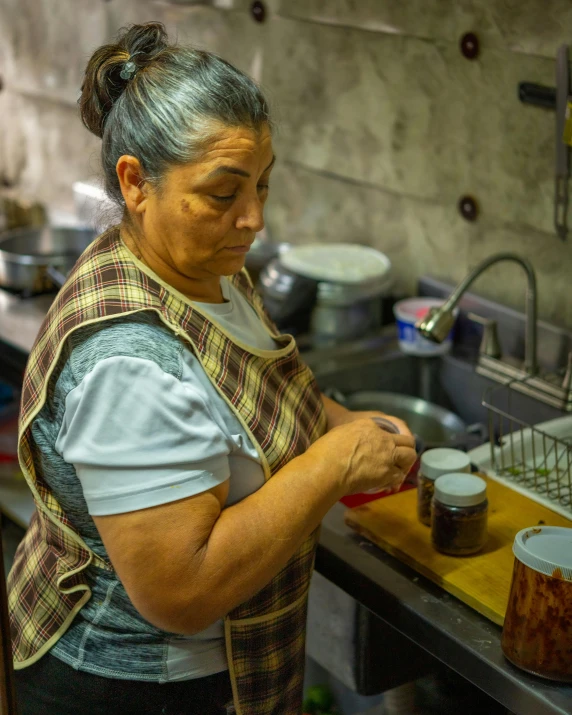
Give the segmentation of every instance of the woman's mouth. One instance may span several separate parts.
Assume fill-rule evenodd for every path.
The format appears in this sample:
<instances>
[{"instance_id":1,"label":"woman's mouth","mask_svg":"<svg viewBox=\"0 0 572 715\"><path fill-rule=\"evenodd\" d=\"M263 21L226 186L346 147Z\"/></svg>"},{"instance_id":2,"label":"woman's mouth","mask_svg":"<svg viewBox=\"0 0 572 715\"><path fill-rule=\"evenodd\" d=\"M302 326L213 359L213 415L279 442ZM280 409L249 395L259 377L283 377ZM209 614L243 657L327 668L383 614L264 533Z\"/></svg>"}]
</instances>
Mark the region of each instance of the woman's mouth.
<instances>
[{"instance_id":1,"label":"woman's mouth","mask_svg":"<svg viewBox=\"0 0 572 715\"><path fill-rule=\"evenodd\" d=\"M227 247L227 249L225 249L235 253L246 253L248 252L250 248L250 244L247 244L238 246L231 247Z\"/></svg>"}]
</instances>

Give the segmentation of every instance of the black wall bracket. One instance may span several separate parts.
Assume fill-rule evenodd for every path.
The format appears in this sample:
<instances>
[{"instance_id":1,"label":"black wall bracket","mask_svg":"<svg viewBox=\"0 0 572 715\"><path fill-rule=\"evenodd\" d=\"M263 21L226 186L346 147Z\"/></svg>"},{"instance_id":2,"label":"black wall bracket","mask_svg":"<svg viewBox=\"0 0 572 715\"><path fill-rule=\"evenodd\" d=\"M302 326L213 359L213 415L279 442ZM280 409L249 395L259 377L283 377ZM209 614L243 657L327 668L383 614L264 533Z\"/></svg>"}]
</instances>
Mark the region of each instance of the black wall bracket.
<instances>
[{"instance_id":1,"label":"black wall bracket","mask_svg":"<svg viewBox=\"0 0 572 715\"><path fill-rule=\"evenodd\" d=\"M521 82L518 86L518 96L521 102L548 109L556 110L556 88L527 82Z\"/></svg>"}]
</instances>

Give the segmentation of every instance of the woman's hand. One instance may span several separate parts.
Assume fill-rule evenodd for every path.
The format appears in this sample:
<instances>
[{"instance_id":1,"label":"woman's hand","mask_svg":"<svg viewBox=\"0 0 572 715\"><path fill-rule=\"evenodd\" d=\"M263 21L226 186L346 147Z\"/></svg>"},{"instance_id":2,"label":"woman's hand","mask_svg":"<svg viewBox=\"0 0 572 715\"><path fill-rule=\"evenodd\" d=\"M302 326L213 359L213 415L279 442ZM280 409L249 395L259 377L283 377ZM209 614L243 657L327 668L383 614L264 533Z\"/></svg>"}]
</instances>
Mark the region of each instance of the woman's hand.
<instances>
[{"instance_id":1,"label":"woman's hand","mask_svg":"<svg viewBox=\"0 0 572 715\"><path fill-rule=\"evenodd\" d=\"M399 418L384 413L379 411L351 411L342 405L322 394L322 399L326 413L328 422L328 429L332 429L339 426L350 423L354 421L367 418L372 419L376 417L381 417L390 421L395 424L401 434L413 436L407 424Z\"/></svg>"},{"instance_id":2,"label":"woman's hand","mask_svg":"<svg viewBox=\"0 0 572 715\"><path fill-rule=\"evenodd\" d=\"M390 434L379 427L370 417L383 414L375 412L367 412L332 429L310 447L306 454L330 464L332 474L337 481L341 496L371 490L382 491L386 489L395 490L399 488L416 460L415 441L404 422L398 421L400 428L404 430L405 434Z\"/></svg>"},{"instance_id":3,"label":"woman's hand","mask_svg":"<svg viewBox=\"0 0 572 715\"><path fill-rule=\"evenodd\" d=\"M406 422L399 418L379 411L353 411L347 410L347 414L344 416L344 420L338 425L348 424L357 420L366 419L382 418L391 421L397 428L400 434L414 437Z\"/></svg>"}]
</instances>

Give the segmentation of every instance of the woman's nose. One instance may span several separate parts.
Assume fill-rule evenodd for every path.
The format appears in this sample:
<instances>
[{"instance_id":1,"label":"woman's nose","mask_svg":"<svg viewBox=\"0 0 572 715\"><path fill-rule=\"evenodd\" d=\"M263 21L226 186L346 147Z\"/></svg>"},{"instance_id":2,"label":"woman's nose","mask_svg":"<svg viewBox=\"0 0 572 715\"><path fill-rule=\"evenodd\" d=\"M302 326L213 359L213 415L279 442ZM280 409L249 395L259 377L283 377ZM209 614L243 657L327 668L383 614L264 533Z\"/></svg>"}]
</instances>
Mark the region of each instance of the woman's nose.
<instances>
[{"instance_id":1,"label":"woman's nose","mask_svg":"<svg viewBox=\"0 0 572 715\"><path fill-rule=\"evenodd\" d=\"M257 197L244 204L242 209L236 222L236 229L247 229L255 233L260 231L265 227L263 212L264 203Z\"/></svg>"}]
</instances>

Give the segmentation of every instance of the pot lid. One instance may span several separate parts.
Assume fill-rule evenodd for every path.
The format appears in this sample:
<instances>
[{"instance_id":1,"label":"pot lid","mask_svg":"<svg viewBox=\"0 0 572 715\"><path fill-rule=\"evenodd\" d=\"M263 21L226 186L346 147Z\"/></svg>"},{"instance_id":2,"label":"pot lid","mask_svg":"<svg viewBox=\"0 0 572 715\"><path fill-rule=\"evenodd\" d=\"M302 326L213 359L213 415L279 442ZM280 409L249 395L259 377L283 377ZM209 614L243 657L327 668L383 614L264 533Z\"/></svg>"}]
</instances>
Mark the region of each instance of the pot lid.
<instances>
[{"instance_id":1,"label":"pot lid","mask_svg":"<svg viewBox=\"0 0 572 715\"><path fill-rule=\"evenodd\" d=\"M370 247L346 243L314 243L293 247L280 257L281 263L290 270L300 275L320 281L348 284L361 284L379 280L387 277L391 270L391 262L386 255Z\"/></svg>"}]
</instances>

